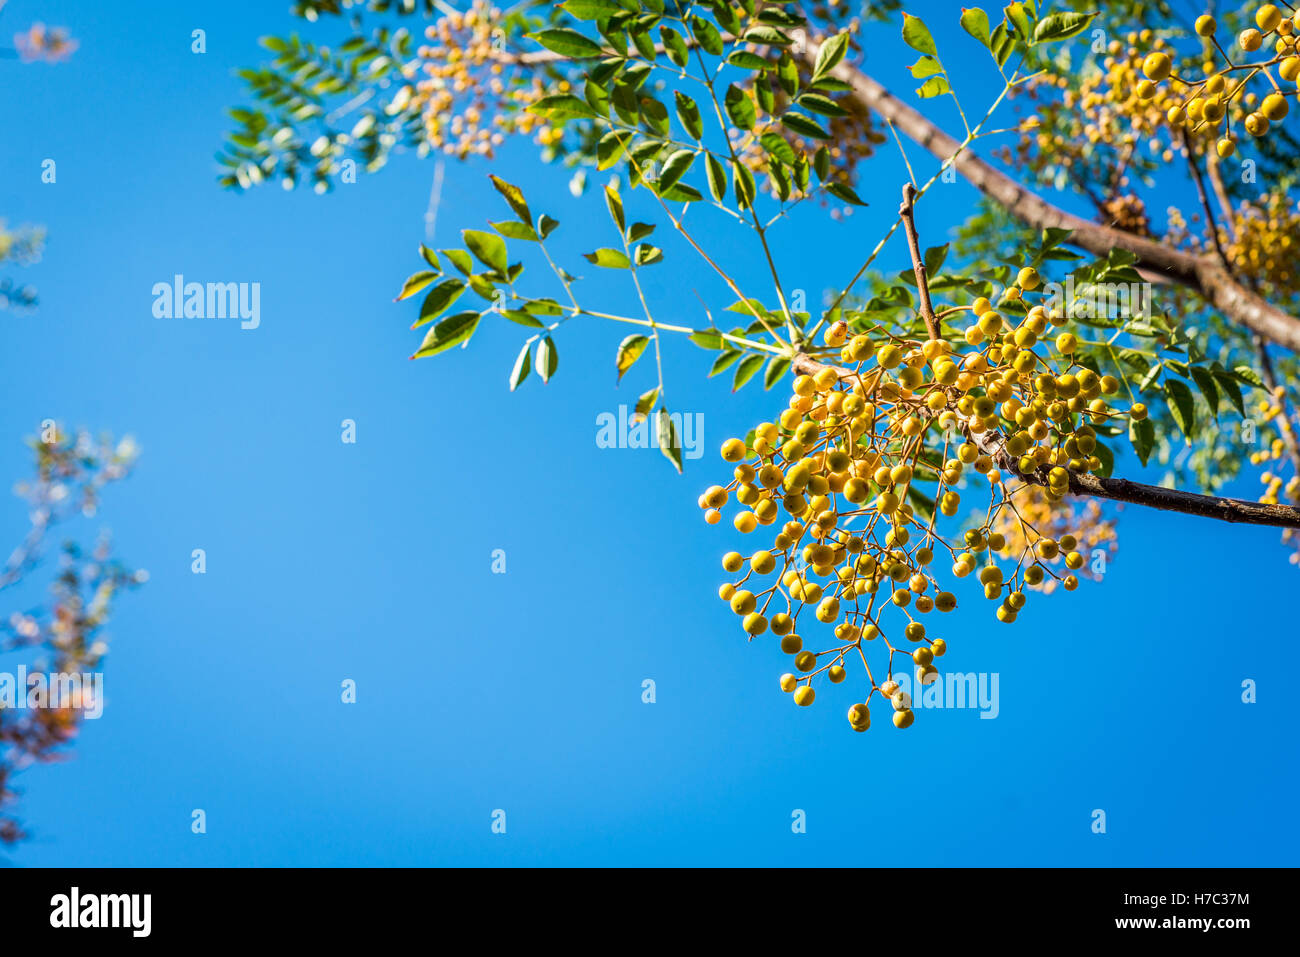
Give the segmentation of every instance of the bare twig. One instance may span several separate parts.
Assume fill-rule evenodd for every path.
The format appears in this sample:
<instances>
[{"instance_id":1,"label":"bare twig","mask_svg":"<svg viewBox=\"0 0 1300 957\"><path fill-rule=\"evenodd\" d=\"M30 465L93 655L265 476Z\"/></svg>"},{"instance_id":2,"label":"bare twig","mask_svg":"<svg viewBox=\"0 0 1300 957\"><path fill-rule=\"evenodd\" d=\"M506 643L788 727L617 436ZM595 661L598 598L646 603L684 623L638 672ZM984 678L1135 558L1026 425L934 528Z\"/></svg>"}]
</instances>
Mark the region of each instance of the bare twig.
<instances>
[{"instance_id":1,"label":"bare twig","mask_svg":"<svg viewBox=\"0 0 1300 957\"><path fill-rule=\"evenodd\" d=\"M921 255L918 236L914 220L914 206L917 195L915 187L909 182L903 186L903 198L899 211L903 224L918 287L921 315L925 322L931 340L941 338L940 324L932 308L925 265Z\"/></svg>"}]
</instances>

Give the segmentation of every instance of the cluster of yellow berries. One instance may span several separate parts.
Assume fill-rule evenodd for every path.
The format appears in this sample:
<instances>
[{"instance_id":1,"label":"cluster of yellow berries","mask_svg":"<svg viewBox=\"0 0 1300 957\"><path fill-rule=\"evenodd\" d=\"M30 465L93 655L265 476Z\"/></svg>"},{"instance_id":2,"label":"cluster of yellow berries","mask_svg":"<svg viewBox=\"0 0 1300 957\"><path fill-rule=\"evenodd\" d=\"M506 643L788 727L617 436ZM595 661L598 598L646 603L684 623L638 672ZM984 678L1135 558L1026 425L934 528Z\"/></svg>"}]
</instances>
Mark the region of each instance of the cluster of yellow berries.
<instances>
[{"instance_id":1,"label":"cluster of yellow berries","mask_svg":"<svg viewBox=\"0 0 1300 957\"><path fill-rule=\"evenodd\" d=\"M1220 158L1233 155L1237 147L1231 131L1234 110L1245 112L1241 124L1252 137L1266 136L1272 124L1282 121L1289 112L1288 98L1296 95L1295 85L1300 77L1300 10L1289 16L1272 3L1259 6L1254 15L1255 26L1242 31L1232 45L1246 54L1269 50L1264 60L1236 63L1215 36L1219 25L1209 13L1198 17L1194 31L1224 60L1223 66L1208 58L1201 66L1201 76L1180 77L1174 73L1174 59L1164 49L1153 49L1142 61L1143 80L1136 87L1137 96L1150 101L1162 95L1175 95L1176 102L1165 112L1169 125L1194 132L1209 131L1217 134L1226 119L1228 128L1215 145ZM1246 86L1262 73L1273 88L1261 99ZM1284 89L1273 76L1273 68L1290 89ZM1166 81L1170 81L1169 88L1161 88ZM1181 89L1172 92L1174 83Z\"/></svg>"},{"instance_id":2,"label":"cluster of yellow berries","mask_svg":"<svg viewBox=\"0 0 1300 957\"><path fill-rule=\"evenodd\" d=\"M408 84L394 100L396 106L420 114L428 147L462 159L475 154L491 158L510 133L533 134L540 145L550 146L562 138L562 130L525 109L551 92L567 92L570 84L561 80L549 90L539 72L520 67L517 55L506 49L501 11L483 0L477 0L464 12L450 11L425 29L426 42L416 49L416 59L402 67Z\"/></svg>"},{"instance_id":3,"label":"cluster of yellow berries","mask_svg":"<svg viewBox=\"0 0 1300 957\"><path fill-rule=\"evenodd\" d=\"M847 679L846 660L856 655L865 667L871 691L848 711L852 728L865 731L874 694L890 698L898 728L912 724L911 704L894 679L895 655L908 656L922 685L940 677L935 660L947 651L944 639L930 637L922 617L956 608L956 595L941 588L933 567L941 556L957 579L975 575L1001 622L1013 622L1026 602L1025 588L1041 586L1049 577L1073 591L1085 561L1075 534L1046 535L1026 519L1018 503L1028 494L1056 504L1070 491L1071 476L1099 468L1093 423L1117 415L1101 396L1118 392L1119 381L1078 365L1072 357L1080 345L1061 317L1036 304L1014 325L982 297L964 308L974 319L963 334L970 351L960 355L946 339L905 340L880 329L851 336L845 321L830 324L825 341L843 363L796 376L788 406L775 420L759 424L748 440L733 437L722 444L722 458L735 466L730 482L708 488L698 500L708 523L717 524L732 495L741 507L732 522L741 534L776 528L770 547L723 555L723 570L741 577L723 584L719 591L751 638L772 631L795 666L779 683L802 706L815 701L812 679L823 674L834 684ZM989 491L989 504L959 533L941 533L938 518L957 516L971 471ZM808 615L832 627L836 643L826 651L808 650L798 630ZM1019 302L1042 284L1035 269L1025 268L1000 302ZM888 650L887 671L878 682L867 660L866 647L876 640ZM1001 530L1008 520L1019 524L1014 538ZM1128 414L1141 419L1147 411L1138 404ZM762 588L757 579L775 574L776 580Z\"/></svg>"},{"instance_id":4,"label":"cluster of yellow berries","mask_svg":"<svg viewBox=\"0 0 1300 957\"><path fill-rule=\"evenodd\" d=\"M1274 437L1265 448L1252 453L1250 457L1251 464L1261 466L1272 462L1281 463L1283 472L1288 461L1294 462L1288 444L1298 441L1294 427L1288 418L1283 387L1279 385L1272 389L1254 410L1260 419L1274 424L1280 434ZM1259 477L1265 488L1258 501L1267 504L1277 504L1284 499L1300 503L1300 468L1294 467L1289 479L1271 470L1264 470ZM1300 564L1300 533L1293 529L1285 529L1282 534L1283 543L1293 548L1289 560L1293 564Z\"/></svg>"},{"instance_id":5,"label":"cluster of yellow berries","mask_svg":"<svg viewBox=\"0 0 1300 957\"><path fill-rule=\"evenodd\" d=\"M1300 290L1300 273L1295 266L1300 252L1300 204L1281 190L1270 191L1256 203L1243 203L1233 216L1234 236L1224 238L1225 253L1237 268L1259 280L1267 293L1288 297Z\"/></svg>"},{"instance_id":6,"label":"cluster of yellow berries","mask_svg":"<svg viewBox=\"0 0 1300 957\"><path fill-rule=\"evenodd\" d=\"M997 153L1004 159L1042 175L1061 168L1085 183L1095 180L1094 168L1098 144L1107 144L1119 151L1123 167L1131 166L1144 148L1151 159L1169 163L1179 145L1170 140L1165 114L1174 101L1165 90L1146 100L1136 92L1141 79L1142 55L1138 52L1144 45L1161 42L1148 29L1110 41L1098 69L1087 70L1076 81L1075 74L1042 73L1022 89L1033 101L1033 114L1021 123L1014 154L1006 147ZM1123 176L1112 185L1118 189L1129 185Z\"/></svg>"},{"instance_id":7,"label":"cluster of yellow berries","mask_svg":"<svg viewBox=\"0 0 1300 957\"><path fill-rule=\"evenodd\" d=\"M1099 552L1105 560L1112 559L1119 545L1114 517L1102 508L1097 499L1052 501L1027 489L1011 494L1015 509L1003 509L992 523L993 532L1003 535L1006 542L1005 551L1009 554L1022 554L1033 546L1038 538L1068 540L1072 529L1088 529L1088 549L1094 557L1093 563L1082 565L1078 570L1079 576L1100 580L1105 566L1094 561ZM1056 577L1047 576L1040 583L1028 585L1032 590L1047 594L1052 593L1060 583ZM1033 530L1031 537L1025 534L1026 526Z\"/></svg>"}]
</instances>

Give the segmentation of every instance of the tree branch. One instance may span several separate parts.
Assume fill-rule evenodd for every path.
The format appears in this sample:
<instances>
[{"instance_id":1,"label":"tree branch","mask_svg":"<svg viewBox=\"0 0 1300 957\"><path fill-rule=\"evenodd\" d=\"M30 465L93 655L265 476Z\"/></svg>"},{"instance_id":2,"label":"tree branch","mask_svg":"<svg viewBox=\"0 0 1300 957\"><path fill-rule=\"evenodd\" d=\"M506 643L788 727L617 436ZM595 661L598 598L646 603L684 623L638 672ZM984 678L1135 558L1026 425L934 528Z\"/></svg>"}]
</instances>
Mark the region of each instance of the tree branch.
<instances>
[{"instance_id":1,"label":"tree branch","mask_svg":"<svg viewBox=\"0 0 1300 957\"><path fill-rule=\"evenodd\" d=\"M911 182L903 186L903 198L899 211L903 224L918 286L921 315L925 322L931 340L941 338L940 324L933 310L929 292L925 265L921 255L918 236L914 220L914 204L918 193Z\"/></svg>"},{"instance_id":2,"label":"tree branch","mask_svg":"<svg viewBox=\"0 0 1300 957\"><path fill-rule=\"evenodd\" d=\"M1188 492L1135 482L1120 478L1105 478L1092 475L1070 473L1070 493L1236 523L1300 529L1300 507L1280 504L1276 505ZM970 436L976 445L993 459L998 468L1031 484L1042 486L1048 484L1044 470L1030 474L1021 472L1015 459L1005 448L1006 437L997 430ZM805 354L798 354L791 365L797 373L813 375L827 368L833 369L842 379L857 379L857 374L845 368L825 364Z\"/></svg>"},{"instance_id":3,"label":"tree branch","mask_svg":"<svg viewBox=\"0 0 1300 957\"><path fill-rule=\"evenodd\" d=\"M1279 309L1236 282L1215 258L1188 253L1159 242L1092 222L1055 207L981 159L971 149L959 150L960 144L915 109L895 98L884 86L848 62L840 62L831 73L852 86L851 101L861 108L873 110L943 162L955 156L953 167L976 188L1022 222L1036 229L1059 228L1071 230L1070 242L1099 256L1117 247L1138 256L1137 268L1163 276L1196 292L1227 318L1293 351L1300 351L1300 319ZM810 41L802 56L814 64L820 44Z\"/></svg>"}]
</instances>

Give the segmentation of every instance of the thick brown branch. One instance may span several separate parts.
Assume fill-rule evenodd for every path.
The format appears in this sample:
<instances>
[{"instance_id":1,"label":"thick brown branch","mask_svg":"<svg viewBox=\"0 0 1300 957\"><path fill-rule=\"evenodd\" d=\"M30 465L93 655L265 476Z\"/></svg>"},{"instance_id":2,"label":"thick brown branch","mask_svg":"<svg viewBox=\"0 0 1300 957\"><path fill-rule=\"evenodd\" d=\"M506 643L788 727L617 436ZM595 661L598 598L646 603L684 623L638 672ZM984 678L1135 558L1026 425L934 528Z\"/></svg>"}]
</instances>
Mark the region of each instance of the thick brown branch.
<instances>
[{"instance_id":1,"label":"thick brown branch","mask_svg":"<svg viewBox=\"0 0 1300 957\"><path fill-rule=\"evenodd\" d=\"M1275 505L1182 491L1122 479L1072 473L1070 479L1071 494L1084 495L1229 522L1300 529L1300 507L1279 504ZM1021 472L1014 457L1005 450L1006 437L996 430L971 436L971 440L1005 473L1012 474L1028 483L1041 486L1046 484L1045 470L1030 474ZM838 366L830 366L802 353L793 360L793 369L802 374L814 375L826 368L834 369L842 379L856 378L856 373Z\"/></svg>"},{"instance_id":2,"label":"thick brown branch","mask_svg":"<svg viewBox=\"0 0 1300 957\"><path fill-rule=\"evenodd\" d=\"M1091 222L1052 205L978 157L912 107L895 98L883 85L847 62L840 63L832 73L852 86L851 99L860 107L873 110L940 160L946 161L955 156L951 165L970 183L1020 221L1036 229L1059 228L1071 230L1070 242L1095 254L1104 255L1117 247L1138 256L1137 268L1165 277L1196 292L1229 319L1287 348L1300 352L1300 319L1278 309L1235 281L1214 257L1196 255L1127 232ZM818 45L810 42L803 55L814 63Z\"/></svg>"}]
</instances>

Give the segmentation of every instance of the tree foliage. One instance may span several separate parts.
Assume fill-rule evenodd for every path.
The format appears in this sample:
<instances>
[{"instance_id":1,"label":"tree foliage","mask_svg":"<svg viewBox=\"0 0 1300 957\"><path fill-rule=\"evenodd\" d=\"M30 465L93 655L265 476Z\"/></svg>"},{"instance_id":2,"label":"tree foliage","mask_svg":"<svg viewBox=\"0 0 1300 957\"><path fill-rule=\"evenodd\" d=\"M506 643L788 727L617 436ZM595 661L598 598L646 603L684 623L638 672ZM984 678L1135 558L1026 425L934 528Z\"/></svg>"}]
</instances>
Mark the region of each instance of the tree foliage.
<instances>
[{"instance_id":1,"label":"tree foliage","mask_svg":"<svg viewBox=\"0 0 1300 957\"><path fill-rule=\"evenodd\" d=\"M260 107L233 112L240 125L222 156L227 187L308 177L323 191L354 168L377 169L395 148L490 158L508 135L531 136L545 160L614 175L602 195L610 226L581 263L558 262L546 241L560 227L544 202L493 175L504 218L465 229L454 247L425 249L397 298L418 301L416 358L467 345L484 321L523 326L508 388L560 374L559 345L577 316L630 326L612 358L618 380L655 361L635 412L653 418L675 467L661 337L679 334L716 355L710 375L727 375L734 389L792 379L788 406L723 448L735 471L700 497L708 522L735 500L739 532L775 525L772 547L724 558L725 569L745 576L721 589L751 637L773 630L807 677L782 679L802 705L812 701L812 677L842 678L844 660L881 635L889 660L848 718L863 731L871 695L886 695L901 715L895 656L911 658L924 684L943 652L918 619L956 606L934 567L950 563L957 579L975 572L1001 621L1013 622L1029 590L1076 586L1087 561L1113 544L1113 501L1213 518L1278 526L1297 545L1300 452L1294 414L1300 320L1294 123L1300 14L1265 3L1215 21L1185 18L1171 6L1110 0L1087 10L1016 1L995 12L965 8L939 31L893 2L853 17L843 5L762 4L752 0L568 0L498 10L480 2L457 13L416 4L304 5L308 19L348 18L337 54L294 37L263 41L278 59L245 77ZM897 216L851 277L827 277L824 301L813 309L793 303L768 237L801 205L841 215L858 205L896 202L895 189L863 188L876 151L892 137L911 175ZM663 236L718 277L731 298L703 305L697 324L663 323L652 313L641 278L671 255ZM911 209L954 172L984 195L946 242L920 243ZM694 231L700 216L716 216L747 236L765 282L733 276ZM904 45L914 54L909 89L890 91L864 70L863 49L881 41ZM626 274L631 307L592 301L580 277L597 269ZM801 613L833 625L837 647L809 657L795 631ZM976 70L998 78L1002 92L976 110L962 96ZM1224 484L1251 473L1264 484L1258 503L1220 497ZM1164 465L1158 486L1120 477L1121 464ZM629 217L627 197L640 191L653 200L654 223ZM934 119L938 102L956 108L961 135L951 137ZM1066 211L1038 189L1073 195L1092 219ZM898 647L881 615L886 609L906 620ZM903 135L934 156L924 165L904 147ZM771 572L778 580L756 594L745 581ZM1179 208L1151 212L1180 183ZM971 484L988 505L961 511Z\"/></svg>"}]
</instances>

